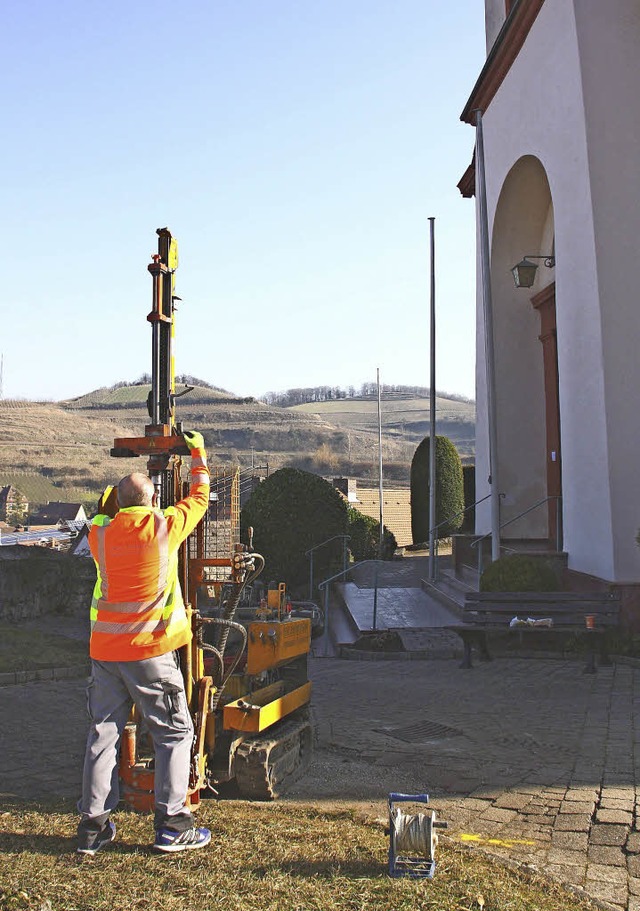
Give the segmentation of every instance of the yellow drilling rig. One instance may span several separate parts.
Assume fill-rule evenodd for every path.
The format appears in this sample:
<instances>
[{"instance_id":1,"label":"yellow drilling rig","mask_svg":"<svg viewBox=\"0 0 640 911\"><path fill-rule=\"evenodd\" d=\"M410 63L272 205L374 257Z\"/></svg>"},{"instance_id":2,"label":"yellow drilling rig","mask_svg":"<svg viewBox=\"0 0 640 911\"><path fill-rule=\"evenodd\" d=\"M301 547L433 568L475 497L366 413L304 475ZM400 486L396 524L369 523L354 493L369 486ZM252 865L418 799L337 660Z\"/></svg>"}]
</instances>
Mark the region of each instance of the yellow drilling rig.
<instances>
[{"instance_id":1,"label":"yellow drilling rig","mask_svg":"<svg viewBox=\"0 0 640 911\"><path fill-rule=\"evenodd\" d=\"M289 612L276 609L249 617L237 610L244 591L264 568L264 559L252 550L252 542L240 544L238 473L213 469L210 509L180 551L180 581L192 630L191 642L181 650L181 666L194 727L188 800L191 807L198 805L202 791L218 793L223 785L234 782L241 796L257 799L274 799L307 768L311 756L313 735L309 709L311 685L307 668L311 637L311 620L293 618ZM143 437L116 439L110 454L115 457L147 456L147 470L155 485L162 509L172 505L187 493L188 485L182 478L182 456L188 455L181 424L175 421L175 400L185 392L176 393L174 361L177 243L167 228L157 229L158 249L148 267L153 282L152 308L147 318L152 328L152 382L147 404L150 420ZM135 710L125 729L120 752L120 771L123 799L133 808L146 811L153 808L154 759L149 738ZM117 507L114 494L105 492L100 510L113 513ZM217 605L214 611L199 609L199 597Z\"/></svg>"}]
</instances>

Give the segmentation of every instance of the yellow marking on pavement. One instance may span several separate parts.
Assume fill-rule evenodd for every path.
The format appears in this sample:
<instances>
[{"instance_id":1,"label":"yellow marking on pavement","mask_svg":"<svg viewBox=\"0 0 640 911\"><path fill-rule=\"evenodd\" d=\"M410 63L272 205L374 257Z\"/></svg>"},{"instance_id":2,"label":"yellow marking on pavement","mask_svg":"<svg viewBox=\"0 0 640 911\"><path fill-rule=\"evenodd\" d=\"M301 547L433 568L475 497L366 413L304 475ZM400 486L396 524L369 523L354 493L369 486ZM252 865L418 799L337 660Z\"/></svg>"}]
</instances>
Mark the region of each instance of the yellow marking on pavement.
<instances>
[{"instance_id":1,"label":"yellow marking on pavement","mask_svg":"<svg viewBox=\"0 0 640 911\"><path fill-rule=\"evenodd\" d=\"M535 841L528 840L510 839L505 840L494 838L486 838L480 835L469 833L460 833L459 837L462 842L485 844L502 847L509 848L520 845L530 846L535 844Z\"/></svg>"}]
</instances>

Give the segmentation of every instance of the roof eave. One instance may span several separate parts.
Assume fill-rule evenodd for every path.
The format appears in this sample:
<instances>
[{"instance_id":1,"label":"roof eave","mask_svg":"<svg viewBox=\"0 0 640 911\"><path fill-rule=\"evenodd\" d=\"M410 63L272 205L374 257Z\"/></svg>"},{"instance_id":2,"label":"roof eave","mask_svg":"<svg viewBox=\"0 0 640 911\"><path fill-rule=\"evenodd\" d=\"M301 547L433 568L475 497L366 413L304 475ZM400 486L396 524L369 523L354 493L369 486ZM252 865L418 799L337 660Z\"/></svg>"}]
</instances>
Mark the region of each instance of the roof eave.
<instances>
[{"instance_id":1,"label":"roof eave","mask_svg":"<svg viewBox=\"0 0 640 911\"><path fill-rule=\"evenodd\" d=\"M484 113L495 95L518 55L535 20L543 5L544 0L516 0L499 33L460 117L462 121L474 126L476 121L475 112L479 110Z\"/></svg>"}]
</instances>

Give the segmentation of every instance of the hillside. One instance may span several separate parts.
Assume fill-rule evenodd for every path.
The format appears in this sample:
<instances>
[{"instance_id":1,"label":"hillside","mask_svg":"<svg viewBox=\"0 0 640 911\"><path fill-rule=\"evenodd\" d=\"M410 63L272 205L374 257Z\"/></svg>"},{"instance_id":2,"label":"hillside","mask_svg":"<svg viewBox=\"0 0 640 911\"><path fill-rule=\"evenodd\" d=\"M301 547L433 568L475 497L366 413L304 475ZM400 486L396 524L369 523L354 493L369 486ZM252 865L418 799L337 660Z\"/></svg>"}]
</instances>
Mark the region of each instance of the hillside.
<instances>
[{"instance_id":1,"label":"hillside","mask_svg":"<svg viewBox=\"0 0 640 911\"><path fill-rule=\"evenodd\" d=\"M74 413L65 409L61 404L0 400L0 478L6 483L12 483L28 497L30 505L39 505L50 500L78 501L90 506L95 503L102 489L114 479L114 461L108 455L114 436L126 436L138 432L139 422L129 424L129 414L123 412L121 421L110 416L106 419L97 413ZM123 460L116 473L120 476L138 467L133 460ZM33 474L47 482L37 484Z\"/></svg>"},{"instance_id":2,"label":"hillside","mask_svg":"<svg viewBox=\"0 0 640 911\"><path fill-rule=\"evenodd\" d=\"M98 408L119 408L136 407L145 408L151 385L142 383L130 384L98 389L76 398L60 403L69 408L85 409ZM190 403L218 404L226 402L235 403L243 402L249 400L236 397L227 392L209 387L198 386L185 393L190 396ZM179 395L189 388L184 384L177 384L175 392Z\"/></svg>"},{"instance_id":3,"label":"hillside","mask_svg":"<svg viewBox=\"0 0 640 911\"><path fill-rule=\"evenodd\" d=\"M177 400L177 417L185 426L203 431L211 463L235 463L244 468L268 465L271 471L287 464L326 475L348 475L373 482L377 477L377 403L375 399L352 399L283 408L199 386ZM0 478L13 478L17 472L28 472L30 489L35 497L82 502L91 510L104 487L133 470L144 470L144 459L116 460L108 455L115 437L140 436L149 420L145 404L150 388L147 384L94 391L70 401L51 403L0 400ZM412 397L383 402L383 450L385 481L400 485L408 484L410 460L417 444L428 431L428 399ZM438 432L452 437L464 457L473 453L473 404L442 398L438 400ZM33 474L47 481L38 489Z\"/></svg>"},{"instance_id":4,"label":"hillside","mask_svg":"<svg viewBox=\"0 0 640 911\"><path fill-rule=\"evenodd\" d=\"M381 424L384 438L413 444L413 450L430 431L430 399L425 396L394 394L381 399ZM375 433L377 446L378 422L377 398L369 396L348 398L293 406L288 410L301 414L314 414L337 427L342 427L352 431ZM474 453L475 433L475 407L473 403L455 398L436 395L436 432L449 437L455 444L462 457L470 457Z\"/></svg>"}]
</instances>

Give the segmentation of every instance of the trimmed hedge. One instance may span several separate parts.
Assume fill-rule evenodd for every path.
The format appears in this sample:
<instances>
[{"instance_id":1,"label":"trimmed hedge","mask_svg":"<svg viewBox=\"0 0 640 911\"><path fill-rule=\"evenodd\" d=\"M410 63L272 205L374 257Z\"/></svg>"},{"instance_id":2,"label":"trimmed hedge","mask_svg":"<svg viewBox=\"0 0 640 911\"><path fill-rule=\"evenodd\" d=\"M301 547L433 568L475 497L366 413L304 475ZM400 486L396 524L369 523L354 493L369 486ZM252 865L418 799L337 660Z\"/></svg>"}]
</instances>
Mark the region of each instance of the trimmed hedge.
<instances>
[{"instance_id":1,"label":"trimmed hedge","mask_svg":"<svg viewBox=\"0 0 640 911\"><path fill-rule=\"evenodd\" d=\"M561 590L561 582L556 572L543 560L520 554L514 554L501 557L489 565L482 575L480 582L480 592L548 592Z\"/></svg>"},{"instance_id":2,"label":"trimmed hedge","mask_svg":"<svg viewBox=\"0 0 640 911\"><path fill-rule=\"evenodd\" d=\"M348 512L349 523L348 528L348 534L350 535L349 548L356 561L378 558L379 534L380 523L373 518L362 513L350 506ZM397 542L392 532L384 525L383 530L382 550L381 559L386 560L392 559L397 547Z\"/></svg>"},{"instance_id":3,"label":"trimmed hedge","mask_svg":"<svg viewBox=\"0 0 640 911\"><path fill-rule=\"evenodd\" d=\"M271 475L256 488L242 510L241 521L244 536L248 527L254 526L254 549L265 557L266 564L263 579L287 582L289 588L304 584L309 574L309 559L305 552L331 537L348 533L348 512L346 503L335 488L321 477L295 468L282 468ZM314 553L314 576L319 581L342 568L342 541L338 539Z\"/></svg>"},{"instance_id":4,"label":"trimmed hedge","mask_svg":"<svg viewBox=\"0 0 640 911\"><path fill-rule=\"evenodd\" d=\"M463 522L464 496L463 471L460 457L453 443L446 436L436 436L436 526L459 513L456 518L439 528L437 534L439 538L448 537L460 528ZM410 476L412 537L415 545L429 540L429 484L430 438L426 437L418 446L412 459Z\"/></svg>"}]
</instances>

